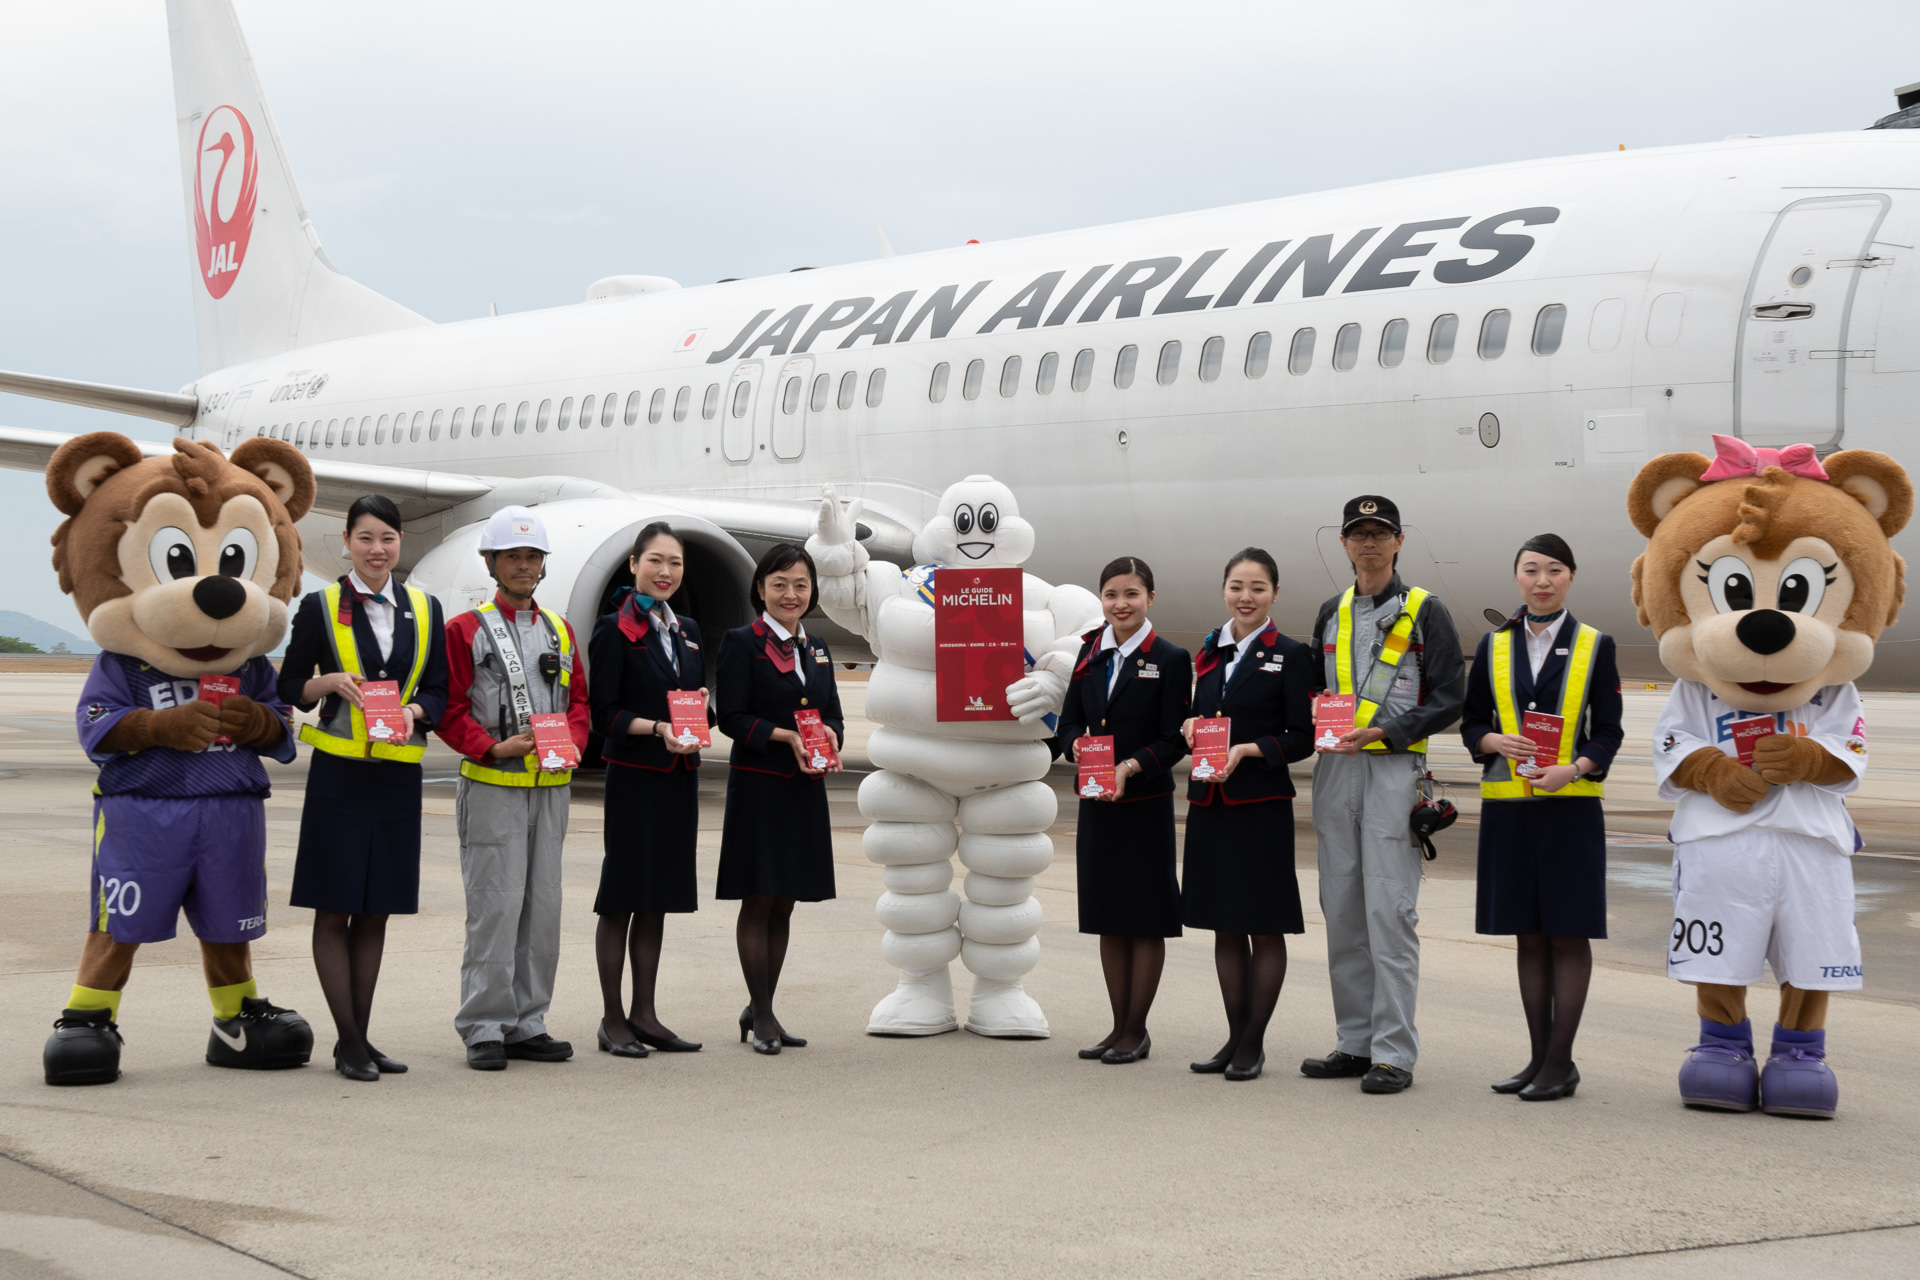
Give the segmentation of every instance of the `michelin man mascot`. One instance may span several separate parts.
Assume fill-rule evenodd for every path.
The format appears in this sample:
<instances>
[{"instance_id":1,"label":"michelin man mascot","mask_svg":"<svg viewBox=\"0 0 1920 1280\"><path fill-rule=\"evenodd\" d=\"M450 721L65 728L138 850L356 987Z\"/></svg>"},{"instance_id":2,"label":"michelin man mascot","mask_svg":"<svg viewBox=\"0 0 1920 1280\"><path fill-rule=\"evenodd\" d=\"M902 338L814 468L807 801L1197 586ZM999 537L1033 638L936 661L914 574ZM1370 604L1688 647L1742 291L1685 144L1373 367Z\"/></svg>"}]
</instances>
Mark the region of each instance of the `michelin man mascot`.
<instances>
[{"instance_id":1,"label":"michelin man mascot","mask_svg":"<svg viewBox=\"0 0 1920 1280\"><path fill-rule=\"evenodd\" d=\"M821 605L832 619L867 639L879 659L868 686L866 712L877 724L868 751L878 768L859 787L859 809L870 822L862 843L868 858L883 866L886 889L875 910L886 929L881 954L902 973L897 988L874 1008L869 1034L914 1036L938 1034L958 1028L949 964L958 956L975 977L965 1027L986 1037L1041 1038L1050 1035L1045 1015L1021 984L1038 959L1041 907L1032 894L1034 876L1050 864L1053 846L1046 832L1057 814L1057 798L1043 780L1051 764L1048 718L1060 710L1082 634L1102 616L1097 598L1079 586L1054 586L1024 574L1024 635L1031 671L1006 689L1007 706L1017 720L941 724L936 715L933 570L943 567L1011 568L1030 558L1035 536L1007 485L977 474L948 488L912 547L919 564L910 570L870 559L854 539L861 501L842 508L828 487L808 549L819 570ZM965 901L951 888L955 847L966 869Z\"/></svg>"},{"instance_id":2,"label":"michelin man mascot","mask_svg":"<svg viewBox=\"0 0 1920 1280\"><path fill-rule=\"evenodd\" d=\"M1862 987L1851 859L1860 841L1843 803L1867 769L1867 731L1854 681L1869 669L1880 633L1894 621L1904 593L1904 564L1889 542L1913 513L1912 486L1898 462L1878 452L1849 449L1820 461L1808 444L1774 451L1716 434L1717 459L1685 452L1655 457L1629 488L1629 514L1649 546L1633 567L1633 593L1641 621L1658 637L1663 664L1678 678L1654 733L1654 758L1661 799L1674 801L1674 917L1667 953L1668 975L1695 986L1701 1034L1678 1077L1683 1103L1696 1108L1820 1117L1836 1113L1838 1086L1824 1056L1829 992ZM1764 1070L1758 1067L1745 994L1770 965L1780 986L1779 1009Z\"/></svg>"}]
</instances>

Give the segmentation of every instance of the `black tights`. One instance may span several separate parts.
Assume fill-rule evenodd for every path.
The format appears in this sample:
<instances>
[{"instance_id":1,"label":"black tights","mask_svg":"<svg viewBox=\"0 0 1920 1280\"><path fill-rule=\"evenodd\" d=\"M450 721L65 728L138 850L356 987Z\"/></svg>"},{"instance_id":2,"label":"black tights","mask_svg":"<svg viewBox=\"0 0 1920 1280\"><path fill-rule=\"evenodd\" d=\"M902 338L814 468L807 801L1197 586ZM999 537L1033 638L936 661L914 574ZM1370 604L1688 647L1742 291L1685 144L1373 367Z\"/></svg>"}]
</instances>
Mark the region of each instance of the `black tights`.
<instances>
[{"instance_id":1,"label":"black tights","mask_svg":"<svg viewBox=\"0 0 1920 1280\"><path fill-rule=\"evenodd\" d=\"M661 1023L655 1007L655 992L663 937L664 913L622 914L599 915L595 941L596 958L603 998L603 1026L610 1040L623 1045L635 1039L629 1024L651 1036L669 1040L674 1034ZM630 1009L622 1009L623 968L629 955L633 974L633 994Z\"/></svg>"},{"instance_id":2,"label":"black tights","mask_svg":"<svg viewBox=\"0 0 1920 1280\"><path fill-rule=\"evenodd\" d=\"M1518 935L1517 963L1520 991L1531 1043L1531 1059L1523 1075L1550 1087L1565 1080L1572 1071L1572 1048L1584 1007L1592 971L1592 947L1588 938L1526 934Z\"/></svg>"},{"instance_id":3,"label":"black tights","mask_svg":"<svg viewBox=\"0 0 1920 1280\"><path fill-rule=\"evenodd\" d=\"M1113 1014L1113 1030L1101 1043L1125 1053L1136 1049L1146 1036L1146 1022L1163 970L1166 950L1164 938L1100 935L1100 956Z\"/></svg>"},{"instance_id":4,"label":"black tights","mask_svg":"<svg viewBox=\"0 0 1920 1280\"><path fill-rule=\"evenodd\" d=\"M1284 935L1252 935L1217 932L1215 936L1215 963L1228 1021L1228 1038L1216 1057L1229 1058L1231 1066L1245 1070L1262 1057L1264 1036L1287 974L1288 952Z\"/></svg>"},{"instance_id":5,"label":"black tights","mask_svg":"<svg viewBox=\"0 0 1920 1280\"><path fill-rule=\"evenodd\" d=\"M788 948L791 915L797 899L767 895L749 895L742 900L736 928L737 948L753 1011L754 1036L762 1040L774 1039L784 1029L772 1012L772 1003Z\"/></svg>"},{"instance_id":6,"label":"black tights","mask_svg":"<svg viewBox=\"0 0 1920 1280\"><path fill-rule=\"evenodd\" d=\"M340 1058L352 1065L365 1065L372 1060L367 1035L373 997L382 961L388 915L316 911L311 945L317 974L337 1032Z\"/></svg>"}]
</instances>

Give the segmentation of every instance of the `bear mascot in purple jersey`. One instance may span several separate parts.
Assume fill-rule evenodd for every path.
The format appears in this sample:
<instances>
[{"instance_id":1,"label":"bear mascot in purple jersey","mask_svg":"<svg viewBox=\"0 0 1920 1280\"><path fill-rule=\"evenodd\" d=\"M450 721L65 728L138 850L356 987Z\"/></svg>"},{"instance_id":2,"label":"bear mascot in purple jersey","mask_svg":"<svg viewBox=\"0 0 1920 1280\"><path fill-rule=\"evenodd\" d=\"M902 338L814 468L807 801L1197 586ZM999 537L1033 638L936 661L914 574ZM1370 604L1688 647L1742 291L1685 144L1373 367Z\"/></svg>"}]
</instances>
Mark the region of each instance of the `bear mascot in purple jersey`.
<instances>
[{"instance_id":1,"label":"bear mascot in purple jersey","mask_svg":"<svg viewBox=\"0 0 1920 1280\"><path fill-rule=\"evenodd\" d=\"M172 939L183 908L199 944L214 1015L205 1059L216 1066L261 1069L300 1066L309 1060L314 1036L305 1019L256 995L249 944L266 932L264 799L270 788L261 756L289 763L295 751L287 709L275 694L275 672L265 655L283 639L302 568L296 522L312 505L315 484L305 457L285 442L264 438L245 441L228 457L212 444L176 439L172 454L149 458L126 436L101 431L73 438L54 453L46 472L49 496L67 518L54 535L53 567L102 651L89 674L75 715L80 742L99 768L94 803L88 925L75 987L43 1051L45 1078L54 1085L101 1084L119 1078L119 1005L139 944Z\"/></svg>"}]
</instances>

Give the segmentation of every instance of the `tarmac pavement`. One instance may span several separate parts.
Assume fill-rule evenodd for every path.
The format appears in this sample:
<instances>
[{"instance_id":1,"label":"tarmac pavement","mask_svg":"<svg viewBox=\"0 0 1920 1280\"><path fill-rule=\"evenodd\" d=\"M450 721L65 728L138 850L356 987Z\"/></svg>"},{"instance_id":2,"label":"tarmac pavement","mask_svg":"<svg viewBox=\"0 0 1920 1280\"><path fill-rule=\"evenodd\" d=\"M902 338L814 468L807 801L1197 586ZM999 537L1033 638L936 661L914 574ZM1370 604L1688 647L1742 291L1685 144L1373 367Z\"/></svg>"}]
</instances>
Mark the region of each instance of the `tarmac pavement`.
<instances>
[{"instance_id":1,"label":"tarmac pavement","mask_svg":"<svg viewBox=\"0 0 1920 1280\"><path fill-rule=\"evenodd\" d=\"M1543 1275L1595 1280L1829 1274L1872 1277L1920 1274L1920 1096L1897 1073L1920 1055L1920 830L1912 822L1920 760L1920 698L1869 696L1874 771L1852 807L1873 855L1855 860L1869 988L1835 1000L1829 1036L1843 1107L1833 1123L1691 1112L1678 1104L1674 1075L1696 1028L1690 992L1661 974L1668 923L1663 808L1653 796L1646 744L1664 691L1628 691L1629 747L1609 782L1610 918L1580 1041L1581 1091L1558 1105L1528 1105L1489 1092L1527 1056L1508 940L1473 934L1473 772L1453 739L1433 759L1468 816L1444 836L1422 896L1422 1055L1412 1090L1389 1098L1299 1076L1297 1061L1333 1047L1323 931L1312 907L1268 1041L1268 1072L1245 1086L1187 1072L1223 1035L1207 934L1171 942L1148 1061L1121 1071L1073 1056L1108 1029L1095 940L1075 933L1073 804L1064 802L1053 867L1041 877L1043 959L1028 984L1053 1021L1051 1041L883 1040L862 1035L868 1008L891 987L872 913L880 872L861 857L852 773L833 787L840 898L798 908L779 1012L811 1045L763 1059L739 1044L732 909L711 900L725 768L703 774L702 910L670 919L659 987L662 1017L705 1050L628 1062L593 1051L600 1002L590 943L602 828L597 782L576 786L567 863L565 942L550 1029L577 1046L573 1062L470 1072L453 1029L463 920L448 752L430 754L421 915L392 921L373 1038L413 1070L363 1086L327 1069L331 1030L306 949L310 914L285 906L306 766L277 767L268 812L271 934L254 949L261 992L315 1023L315 1065L281 1073L218 1072L202 1062L210 1015L191 937L143 948L122 1012L125 1077L107 1088L53 1090L40 1082L39 1045L67 995L85 923L91 769L73 741L78 674L0 674L0 1010L17 1035L0 1062L0 1276L42 1278L696 1274L1053 1276L1070 1271L1308 1277ZM1303 898L1317 899L1305 799L1296 813ZM845 752L850 771L868 769L857 721ZM1757 1025L1772 1013L1772 993L1754 991ZM845 701L856 718L863 688L848 678Z\"/></svg>"}]
</instances>

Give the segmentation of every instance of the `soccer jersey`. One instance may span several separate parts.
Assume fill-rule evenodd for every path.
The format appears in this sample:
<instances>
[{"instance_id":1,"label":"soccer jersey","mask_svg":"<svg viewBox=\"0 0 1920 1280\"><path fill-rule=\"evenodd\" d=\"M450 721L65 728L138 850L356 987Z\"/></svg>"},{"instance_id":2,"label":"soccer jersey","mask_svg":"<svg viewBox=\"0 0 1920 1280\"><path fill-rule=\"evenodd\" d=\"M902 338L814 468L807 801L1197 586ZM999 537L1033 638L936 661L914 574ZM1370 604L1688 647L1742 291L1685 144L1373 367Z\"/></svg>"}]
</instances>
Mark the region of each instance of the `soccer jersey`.
<instances>
[{"instance_id":1,"label":"soccer jersey","mask_svg":"<svg viewBox=\"0 0 1920 1280\"><path fill-rule=\"evenodd\" d=\"M98 794L178 798L239 794L266 796L271 788L258 750L238 744L216 743L199 752L184 752L157 746L136 752L101 751L99 744L127 713L136 709L162 710L198 699L198 679L178 679L129 656L105 652L99 654L83 689L76 716L80 744L100 767ZM276 673L266 657L254 657L239 668L240 693L286 719L289 713L276 692ZM269 756L284 763L295 759L295 743L290 730Z\"/></svg>"},{"instance_id":2,"label":"soccer jersey","mask_svg":"<svg viewBox=\"0 0 1920 1280\"><path fill-rule=\"evenodd\" d=\"M1730 725L1765 713L1746 712L1724 702L1699 682L1678 680L1655 728L1653 756L1660 798L1676 804L1669 835L1677 844L1758 828L1800 834L1829 843L1841 853L1851 855L1861 844L1842 797L1857 789L1867 764L1867 740L1860 698L1853 683L1823 687L1803 706L1774 715L1775 732L1809 737L1850 768L1852 776L1837 784L1819 785L1806 781L1774 786L1746 814L1734 813L1703 793L1682 789L1673 783L1672 774L1689 755L1703 747L1713 747L1732 757L1738 754Z\"/></svg>"}]
</instances>

